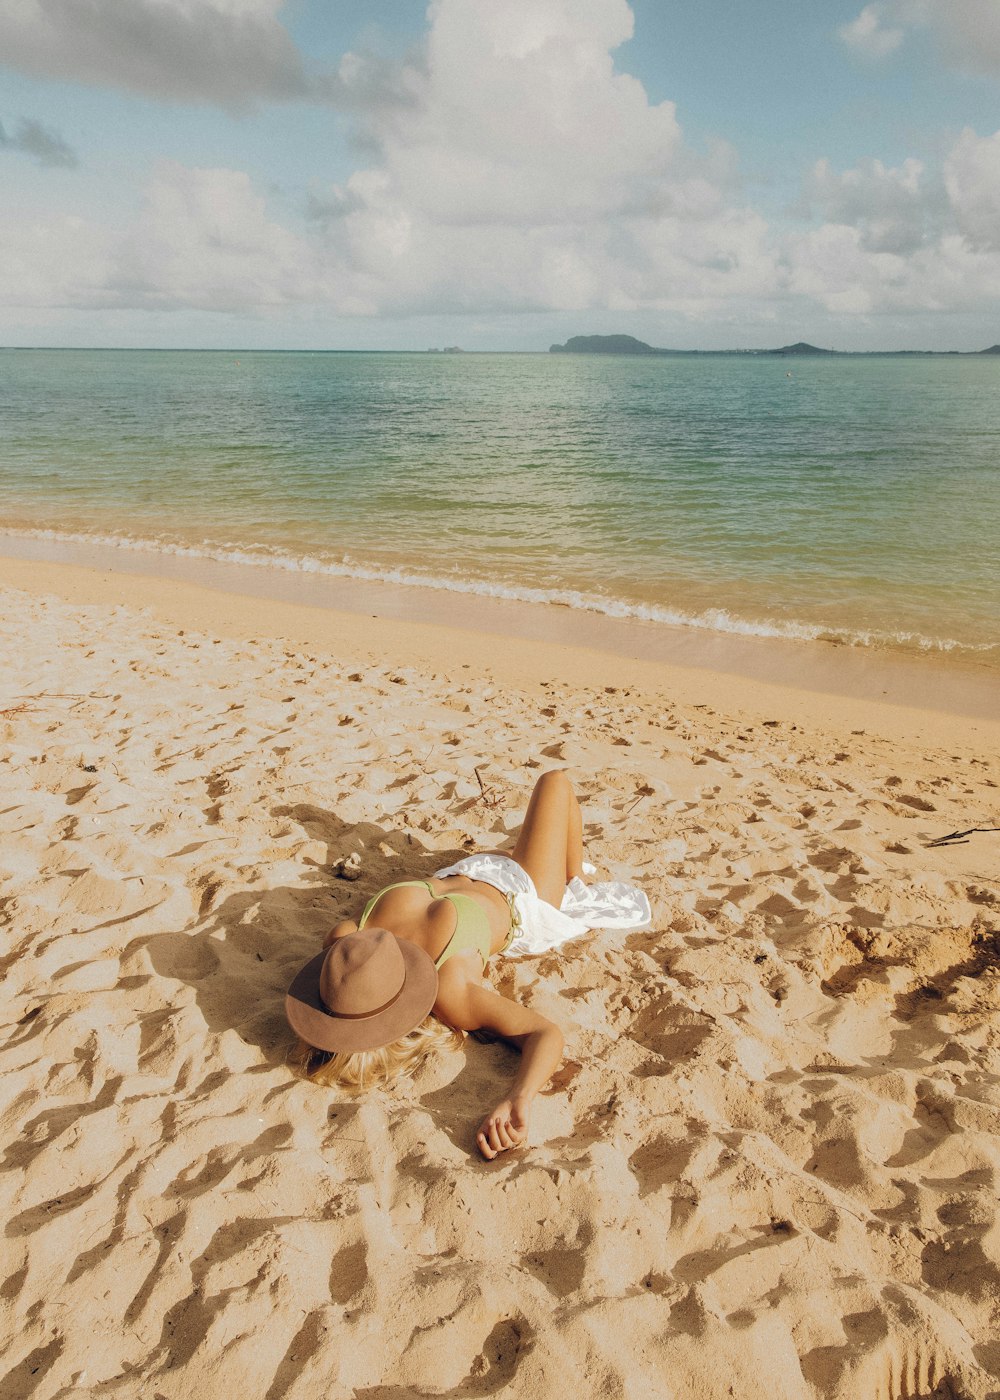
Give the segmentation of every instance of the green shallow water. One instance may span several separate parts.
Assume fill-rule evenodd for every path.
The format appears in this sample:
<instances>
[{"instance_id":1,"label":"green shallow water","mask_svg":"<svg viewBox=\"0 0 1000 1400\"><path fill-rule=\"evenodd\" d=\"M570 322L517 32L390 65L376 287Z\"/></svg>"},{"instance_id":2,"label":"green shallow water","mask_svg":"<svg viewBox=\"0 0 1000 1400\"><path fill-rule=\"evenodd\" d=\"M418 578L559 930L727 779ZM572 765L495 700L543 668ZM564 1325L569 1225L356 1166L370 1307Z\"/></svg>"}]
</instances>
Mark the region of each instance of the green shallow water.
<instances>
[{"instance_id":1,"label":"green shallow water","mask_svg":"<svg viewBox=\"0 0 1000 1400\"><path fill-rule=\"evenodd\" d=\"M835 638L860 645L935 652L1000 666L1000 357L895 357L787 360L755 357L634 358L521 355L312 354L248 352L0 351L0 530L234 560L288 572L348 574L542 601L723 631Z\"/></svg>"}]
</instances>

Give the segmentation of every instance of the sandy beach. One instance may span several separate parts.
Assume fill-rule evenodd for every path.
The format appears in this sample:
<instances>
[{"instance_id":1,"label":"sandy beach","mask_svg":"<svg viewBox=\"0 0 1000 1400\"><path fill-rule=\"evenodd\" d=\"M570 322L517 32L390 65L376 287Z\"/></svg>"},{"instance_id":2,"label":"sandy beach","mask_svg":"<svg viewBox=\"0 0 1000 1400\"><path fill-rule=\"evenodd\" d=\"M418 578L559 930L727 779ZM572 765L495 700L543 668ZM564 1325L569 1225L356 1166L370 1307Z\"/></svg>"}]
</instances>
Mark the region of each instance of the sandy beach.
<instances>
[{"instance_id":1,"label":"sandy beach","mask_svg":"<svg viewBox=\"0 0 1000 1400\"><path fill-rule=\"evenodd\" d=\"M1000 877L1000 718L906 705L532 640L226 594L183 583L11 559L0 561L0 819L0 927L4 933L2 1397L277 1398L598 1395L643 1400L886 1400L1000 1397ZM418 876L515 831L537 773L563 766L582 797L588 855L602 877L635 880L652 900L652 928L627 935L598 931L556 955L496 962L491 980L563 1026L567 1059L535 1109L530 1147L486 1164L474 1153L474 1125L515 1062L514 1051L469 1040L397 1089L353 1101L301 1082L288 1067L283 989L332 924L390 879Z\"/></svg>"}]
</instances>

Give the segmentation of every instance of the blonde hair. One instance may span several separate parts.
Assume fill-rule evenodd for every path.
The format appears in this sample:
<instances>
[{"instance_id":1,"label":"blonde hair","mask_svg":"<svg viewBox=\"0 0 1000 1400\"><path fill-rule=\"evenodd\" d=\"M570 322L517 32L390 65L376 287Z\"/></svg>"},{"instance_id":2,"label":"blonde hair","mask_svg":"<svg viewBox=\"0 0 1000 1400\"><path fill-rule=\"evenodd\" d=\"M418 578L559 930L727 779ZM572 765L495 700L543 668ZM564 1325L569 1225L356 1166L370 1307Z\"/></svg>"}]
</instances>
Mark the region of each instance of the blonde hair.
<instances>
[{"instance_id":1,"label":"blonde hair","mask_svg":"<svg viewBox=\"0 0 1000 1400\"><path fill-rule=\"evenodd\" d=\"M300 1039L289 1054L289 1062L313 1083L325 1087L338 1087L350 1093L360 1093L367 1089L410 1076L433 1054L460 1047L464 1039L462 1032L447 1026L430 1013L421 1024L404 1036L387 1045L364 1051L331 1053L319 1050Z\"/></svg>"}]
</instances>

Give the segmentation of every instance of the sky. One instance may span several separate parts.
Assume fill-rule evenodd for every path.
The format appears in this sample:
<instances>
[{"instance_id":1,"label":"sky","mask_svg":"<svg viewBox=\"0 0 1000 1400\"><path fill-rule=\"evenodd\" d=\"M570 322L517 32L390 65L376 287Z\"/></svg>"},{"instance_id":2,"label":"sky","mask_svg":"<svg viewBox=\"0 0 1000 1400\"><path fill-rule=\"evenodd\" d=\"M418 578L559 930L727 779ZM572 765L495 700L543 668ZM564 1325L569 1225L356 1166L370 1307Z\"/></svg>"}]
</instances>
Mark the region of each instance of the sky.
<instances>
[{"instance_id":1,"label":"sky","mask_svg":"<svg viewBox=\"0 0 1000 1400\"><path fill-rule=\"evenodd\" d=\"M245 348L541 350L574 334L625 333L670 348L756 348L803 340L837 349L981 349L1000 341L1000 0L535 0L7 0L0 1L0 345Z\"/></svg>"}]
</instances>

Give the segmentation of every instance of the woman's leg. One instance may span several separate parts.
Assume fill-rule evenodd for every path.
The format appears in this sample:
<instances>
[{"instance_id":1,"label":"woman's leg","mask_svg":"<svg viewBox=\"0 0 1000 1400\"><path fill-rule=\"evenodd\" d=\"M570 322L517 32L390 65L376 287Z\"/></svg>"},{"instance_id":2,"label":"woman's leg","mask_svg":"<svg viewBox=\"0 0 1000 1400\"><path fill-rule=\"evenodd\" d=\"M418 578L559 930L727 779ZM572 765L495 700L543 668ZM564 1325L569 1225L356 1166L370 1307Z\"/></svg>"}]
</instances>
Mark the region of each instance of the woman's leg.
<instances>
[{"instance_id":1,"label":"woman's leg","mask_svg":"<svg viewBox=\"0 0 1000 1400\"><path fill-rule=\"evenodd\" d=\"M551 770L540 777L533 791L518 838L511 855L531 877L540 897L558 908L569 880L582 874L582 818L579 805L566 774L561 770Z\"/></svg>"}]
</instances>

